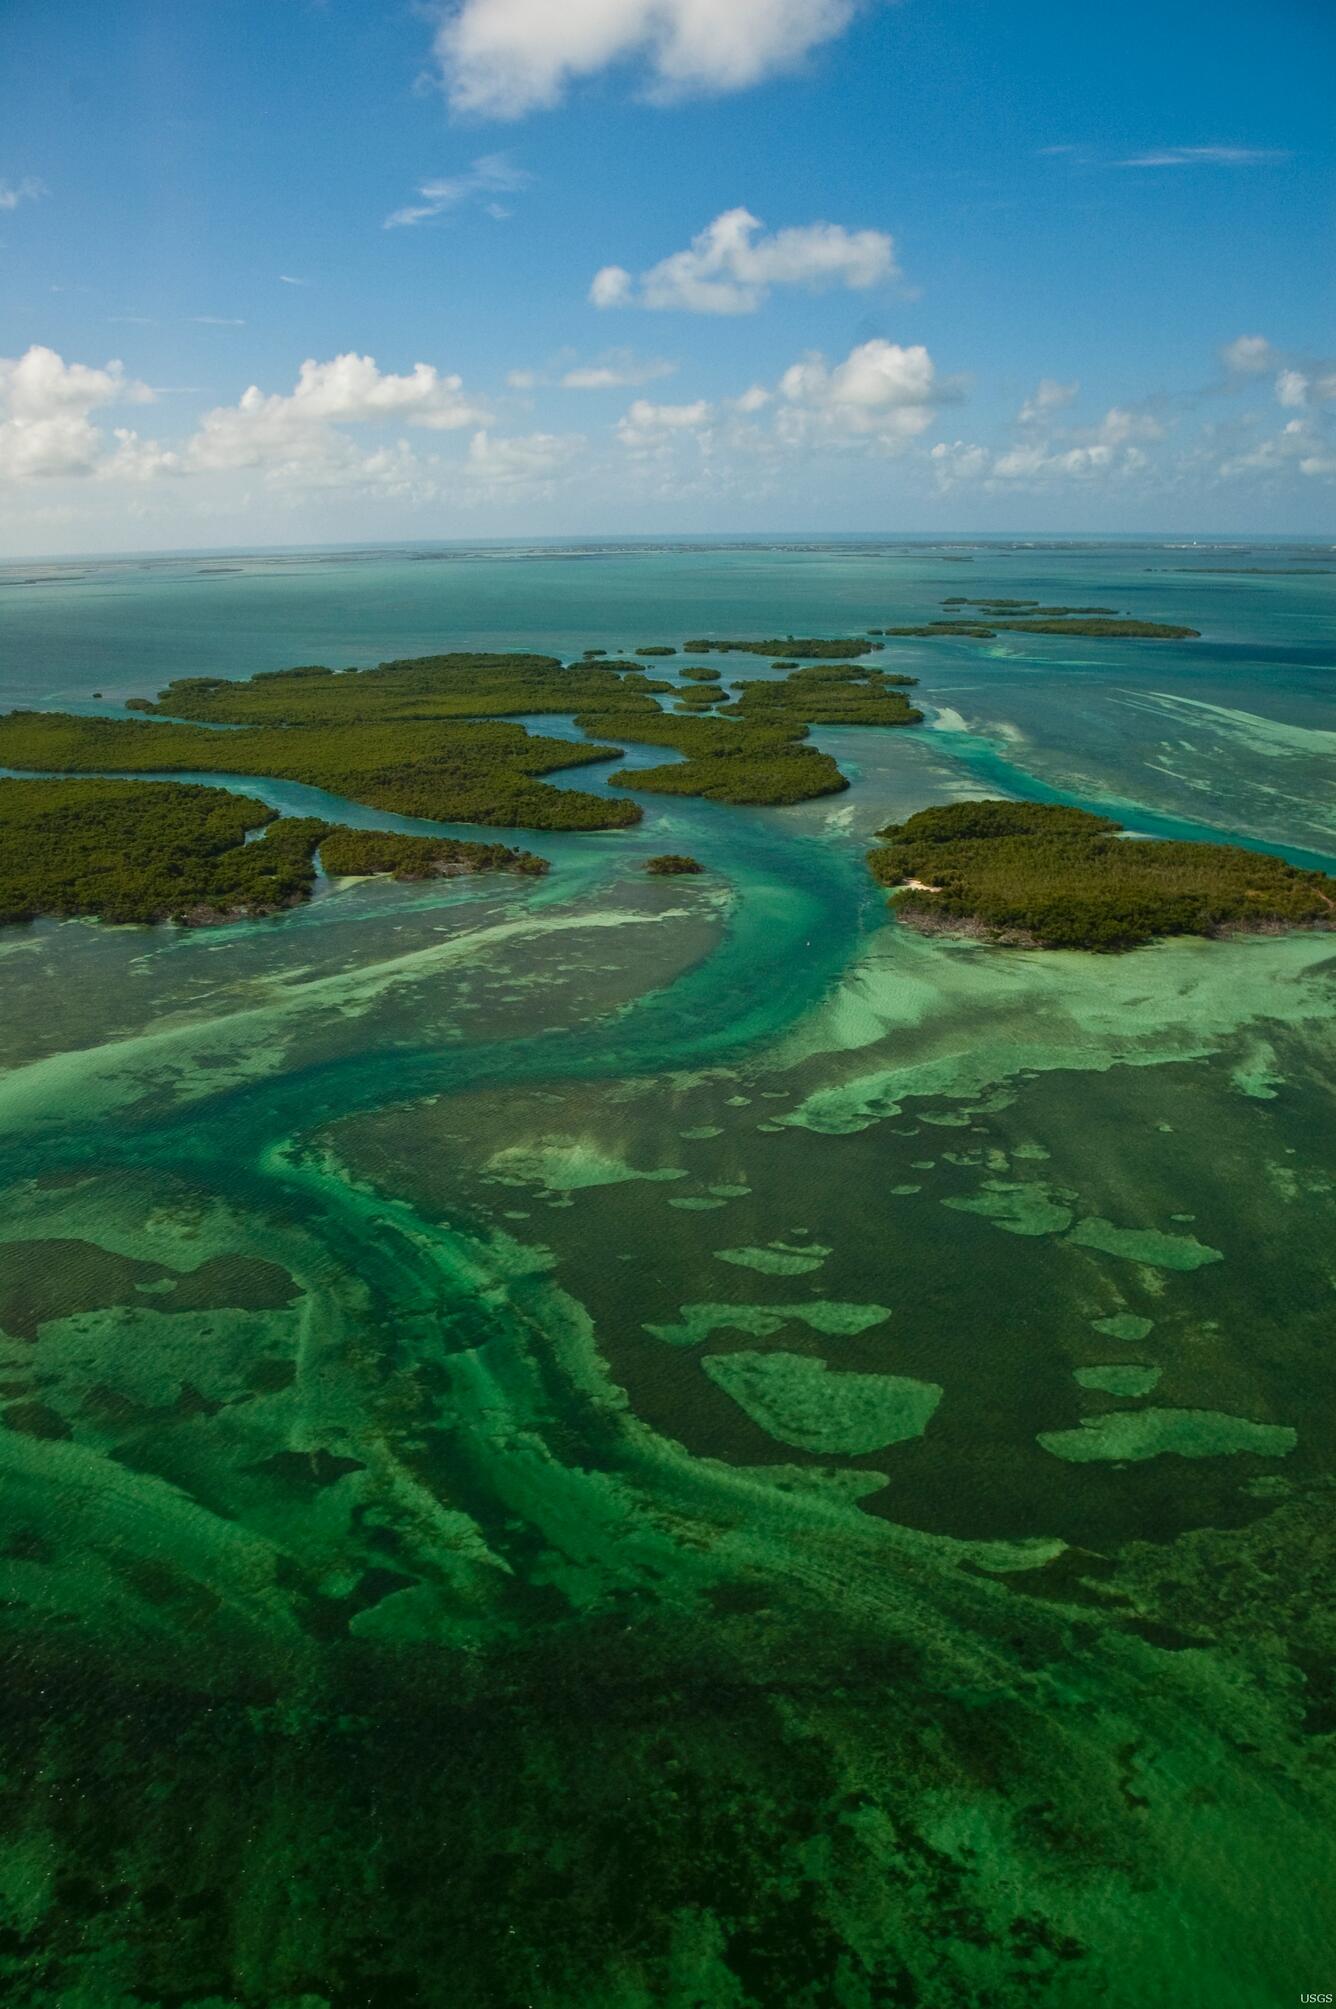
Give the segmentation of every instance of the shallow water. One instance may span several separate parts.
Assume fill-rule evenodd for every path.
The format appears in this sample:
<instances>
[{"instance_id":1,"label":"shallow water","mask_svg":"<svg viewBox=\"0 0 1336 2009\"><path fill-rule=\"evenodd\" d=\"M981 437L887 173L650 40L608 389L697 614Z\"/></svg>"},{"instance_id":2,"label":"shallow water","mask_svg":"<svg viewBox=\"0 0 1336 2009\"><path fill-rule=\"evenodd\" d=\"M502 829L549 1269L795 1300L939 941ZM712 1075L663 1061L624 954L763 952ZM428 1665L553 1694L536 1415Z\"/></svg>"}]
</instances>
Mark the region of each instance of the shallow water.
<instances>
[{"instance_id":1,"label":"shallow water","mask_svg":"<svg viewBox=\"0 0 1336 2009\"><path fill-rule=\"evenodd\" d=\"M177 675L373 660L458 645L620 650L688 634L837 633L932 615L950 593L1102 603L1202 629L1201 642L888 642L884 665L919 674L927 722L909 733L822 732L855 786L792 811L747 811L649 796L636 831L526 839L554 861L546 881L327 886L295 915L201 933L49 924L0 932L0 1326L5 1750L0 1971L14 2003L316 2009L367 2005L1127 2005L1283 2002L1330 1968L1331 1811L1332 1121L1336 948L1329 936L1163 944L1115 960L924 940L892 925L861 861L871 831L930 802L998 790L1107 806L1144 832L1223 835L1333 866L1331 577L1187 575L1178 566L1324 563L1315 552L956 546L345 555L13 569L0 575L1 693L13 702L110 708ZM423 830L286 784L226 780L286 809ZM649 881L642 861L670 848L702 859L699 881Z\"/></svg>"}]
</instances>

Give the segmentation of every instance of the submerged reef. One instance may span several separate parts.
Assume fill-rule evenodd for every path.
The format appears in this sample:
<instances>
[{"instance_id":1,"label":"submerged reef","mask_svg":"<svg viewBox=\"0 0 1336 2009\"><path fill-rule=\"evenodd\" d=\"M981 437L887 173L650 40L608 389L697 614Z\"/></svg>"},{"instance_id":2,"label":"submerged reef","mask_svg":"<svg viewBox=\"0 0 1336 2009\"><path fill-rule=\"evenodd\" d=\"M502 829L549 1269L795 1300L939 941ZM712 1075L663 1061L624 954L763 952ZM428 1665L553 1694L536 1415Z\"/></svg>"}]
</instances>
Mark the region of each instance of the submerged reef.
<instances>
[{"instance_id":1,"label":"submerged reef","mask_svg":"<svg viewBox=\"0 0 1336 2009\"><path fill-rule=\"evenodd\" d=\"M880 832L881 846L869 854L870 867L881 884L896 889L891 905L900 917L923 930L978 934L999 942L1031 947L1125 950L1162 936L1334 926L1336 917L1336 881L1265 854L1221 844L1128 840L1117 822L1073 808L987 799L928 809Z\"/></svg>"}]
</instances>

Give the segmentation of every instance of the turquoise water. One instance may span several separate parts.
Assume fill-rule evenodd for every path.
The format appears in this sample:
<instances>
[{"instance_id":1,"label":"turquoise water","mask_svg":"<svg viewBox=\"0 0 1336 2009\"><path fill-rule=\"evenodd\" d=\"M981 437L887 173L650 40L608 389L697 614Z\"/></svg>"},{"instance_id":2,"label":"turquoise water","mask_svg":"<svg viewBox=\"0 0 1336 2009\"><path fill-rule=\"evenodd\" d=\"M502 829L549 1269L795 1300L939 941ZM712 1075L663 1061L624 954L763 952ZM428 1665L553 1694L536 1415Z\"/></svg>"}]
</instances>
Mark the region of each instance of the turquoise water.
<instances>
[{"instance_id":1,"label":"turquoise water","mask_svg":"<svg viewBox=\"0 0 1336 2009\"><path fill-rule=\"evenodd\" d=\"M0 931L0 1646L5 1684L0 1975L21 2008L328 2009L494 2005L1049 2005L1285 2002L1331 1965L1330 1495L1336 1451L1329 1327L1336 952L1328 935L1167 944L1110 959L924 940L892 924L862 862L872 832L928 803L995 791L1107 807L1142 833L1221 837L1336 866L1335 581L1316 547L998 546L954 544L337 553L12 567L0 573L0 695L11 704L111 710L177 676L373 661L461 646L616 651L698 635L836 634L930 617L954 593L1104 605L1202 630L1198 641L889 641L882 663L919 676L922 728L819 733L854 786L787 811L648 797L636 830L522 838L553 861L542 882L328 883L292 915L198 932L47 923ZM292 784L207 776L300 814L432 831ZM651 881L642 862L663 849L701 858L698 881ZM1259 578L1199 569L1222 565L1314 568Z\"/></svg>"}]
</instances>

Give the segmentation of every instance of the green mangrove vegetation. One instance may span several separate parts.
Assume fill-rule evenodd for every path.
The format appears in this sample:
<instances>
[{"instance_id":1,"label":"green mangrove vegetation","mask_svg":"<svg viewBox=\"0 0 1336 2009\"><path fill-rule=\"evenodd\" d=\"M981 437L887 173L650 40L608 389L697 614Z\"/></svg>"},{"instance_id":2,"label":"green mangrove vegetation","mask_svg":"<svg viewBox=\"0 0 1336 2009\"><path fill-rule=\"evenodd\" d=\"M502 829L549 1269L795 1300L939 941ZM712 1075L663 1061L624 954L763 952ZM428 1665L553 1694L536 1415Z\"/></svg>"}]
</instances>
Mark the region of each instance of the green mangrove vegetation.
<instances>
[{"instance_id":1,"label":"green mangrove vegetation","mask_svg":"<svg viewBox=\"0 0 1336 2009\"><path fill-rule=\"evenodd\" d=\"M647 697L632 692L617 711L577 714L580 729L602 738L667 746L684 757L678 763L613 773L613 783L633 789L677 795L697 795L737 805L780 806L839 791L849 784L831 755L803 744L812 725L899 726L918 722L923 715L907 703L902 691L914 679L887 675L877 669L840 664L803 669L780 681L752 680L738 686L736 696L708 718L666 714Z\"/></svg>"},{"instance_id":2,"label":"green mangrove vegetation","mask_svg":"<svg viewBox=\"0 0 1336 2009\"><path fill-rule=\"evenodd\" d=\"M476 723L425 718L378 720L370 708L365 719L326 724L246 726L226 732L195 724L24 711L0 716L0 765L33 772L218 773L272 777L306 784L396 814L484 825L579 830L625 827L641 820L639 806L625 799L545 786L536 776L613 757L620 749L531 735L518 724L495 721Z\"/></svg>"},{"instance_id":3,"label":"green mangrove vegetation","mask_svg":"<svg viewBox=\"0 0 1336 2009\"><path fill-rule=\"evenodd\" d=\"M987 615L1023 615L1027 618L1075 616L1118 616L1118 608L1100 605L1065 605L1045 606L1038 600L1014 598L984 598L970 599L964 596L950 596L939 603L947 607L974 606Z\"/></svg>"},{"instance_id":4,"label":"green mangrove vegetation","mask_svg":"<svg viewBox=\"0 0 1336 2009\"><path fill-rule=\"evenodd\" d=\"M950 617L926 623L890 626L868 632L885 636L927 638L957 636L988 640L1003 632L1142 639L1199 639L1200 631L1187 626L1135 619L1119 615L1115 609L1101 606L1043 605L1039 602L1016 599L968 599L953 595L940 603L953 611Z\"/></svg>"},{"instance_id":5,"label":"green mangrove vegetation","mask_svg":"<svg viewBox=\"0 0 1336 2009\"><path fill-rule=\"evenodd\" d=\"M376 724L394 720L501 718L511 714L565 713L603 701L620 689L620 671L643 675L642 665L632 661L584 661L566 665L559 658L538 654L458 652L385 662L369 669L337 672L317 665L260 673L243 682L213 677L179 679L168 685L155 700L133 699L126 708L155 716L213 724L290 726Z\"/></svg>"},{"instance_id":6,"label":"green mangrove vegetation","mask_svg":"<svg viewBox=\"0 0 1336 2009\"><path fill-rule=\"evenodd\" d=\"M131 700L134 717L113 718L19 710L0 717L0 765L31 773L261 776L297 782L398 814L483 825L574 830L621 828L642 820L643 810L629 798L548 786L539 778L552 771L614 759L626 742L664 746L683 757L678 763L615 773L619 787L749 805L785 805L841 790L848 785L832 756L803 743L811 726L916 724L922 716L903 696L915 679L852 665L839 652L862 645L834 643L835 660L798 669L781 681L743 681L726 697L717 669L693 665L681 684L647 677L635 661L563 663L545 656L458 654L389 662L361 672L306 666L232 682L218 677L177 679L152 699ZM592 744L532 734L505 713L569 713ZM656 702L671 692L675 714Z\"/></svg>"},{"instance_id":7,"label":"green mangrove vegetation","mask_svg":"<svg viewBox=\"0 0 1336 2009\"><path fill-rule=\"evenodd\" d=\"M384 874L410 878L501 870L536 875L547 871L546 860L500 845L403 836L333 826L319 819L283 817L258 799L195 783L99 779L0 780L0 924L40 918L89 916L120 923L179 921L199 925L274 914L305 901L314 883L317 853L325 870L337 876Z\"/></svg>"},{"instance_id":8,"label":"green mangrove vegetation","mask_svg":"<svg viewBox=\"0 0 1336 2009\"><path fill-rule=\"evenodd\" d=\"M406 881L461 876L490 871L502 871L535 877L547 874L549 862L536 854L493 843L402 834L334 825L319 844L320 865L331 877L385 875Z\"/></svg>"},{"instance_id":9,"label":"green mangrove vegetation","mask_svg":"<svg viewBox=\"0 0 1336 2009\"><path fill-rule=\"evenodd\" d=\"M728 640L694 639L686 641L684 648L689 653L747 653L788 662L808 658L826 660L853 659L874 651L879 645L865 638L798 638L790 636L760 640Z\"/></svg>"},{"instance_id":10,"label":"green mangrove vegetation","mask_svg":"<svg viewBox=\"0 0 1336 2009\"><path fill-rule=\"evenodd\" d=\"M757 724L786 720L808 726L835 726L858 725L895 727L920 723L924 715L904 698L903 691L915 685L917 679L867 666L811 665L793 673L782 682L752 680L737 685L735 702L722 708L725 715L735 715Z\"/></svg>"},{"instance_id":11,"label":"green mangrove vegetation","mask_svg":"<svg viewBox=\"0 0 1336 2009\"><path fill-rule=\"evenodd\" d=\"M879 833L883 843L868 856L872 872L883 885L896 889L891 905L900 917L924 930L976 934L999 942L1030 947L1126 950L1162 936L1336 926L1336 883L1319 872L1301 870L1278 858L1228 845L1126 839L1116 822L1075 808L986 799L927 809Z\"/></svg>"},{"instance_id":12,"label":"green mangrove vegetation","mask_svg":"<svg viewBox=\"0 0 1336 2009\"><path fill-rule=\"evenodd\" d=\"M646 872L653 876L675 876L700 874L704 869L700 862L693 857L683 854L661 854L647 859L645 867Z\"/></svg>"},{"instance_id":13,"label":"green mangrove vegetation","mask_svg":"<svg viewBox=\"0 0 1336 2009\"><path fill-rule=\"evenodd\" d=\"M314 819L285 819L256 799L202 786L110 780L24 780L0 779L0 923L27 921L42 916L96 916L113 922L204 921L269 914L306 899L315 877L314 852L327 826Z\"/></svg>"}]
</instances>

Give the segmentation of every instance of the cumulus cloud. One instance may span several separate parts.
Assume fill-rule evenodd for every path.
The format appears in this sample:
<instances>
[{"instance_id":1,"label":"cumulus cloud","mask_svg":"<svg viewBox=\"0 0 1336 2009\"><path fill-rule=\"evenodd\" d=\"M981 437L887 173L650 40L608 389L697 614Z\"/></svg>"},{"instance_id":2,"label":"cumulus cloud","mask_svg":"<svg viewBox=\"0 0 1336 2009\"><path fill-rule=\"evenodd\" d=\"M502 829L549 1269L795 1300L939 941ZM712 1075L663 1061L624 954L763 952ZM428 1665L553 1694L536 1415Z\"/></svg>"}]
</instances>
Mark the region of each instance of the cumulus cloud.
<instances>
[{"instance_id":1,"label":"cumulus cloud","mask_svg":"<svg viewBox=\"0 0 1336 2009\"><path fill-rule=\"evenodd\" d=\"M861 290L897 276L893 240L888 234L870 229L855 231L823 222L762 234L762 223L741 206L722 214L694 238L690 247L660 261L636 280L621 266L606 266L597 273L589 291L592 304L604 308L638 306L653 310L676 310L727 315L755 312L775 286L799 286L815 291L838 287Z\"/></svg>"},{"instance_id":2,"label":"cumulus cloud","mask_svg":"<svg viewBox=\"0 0 1336 2009\"><path fill-rule=\"evenodd\" d=\"M779 432L788 440L848 439L870 441L889 449L901 448L929 427L935 407L958 393L954 386L940 382L930 354L923 345L903 346L878 338L856 346L843 361L831 369L822 355L814 354L791 366L780 379Z\"/></svg>"},{"instance_id":3,"label":"cumulus cloud","mask_svg":"<svg viewBox=\"0 0 1336 2009\"><path fill-rule=\"evenodd\" d=\"M411 227L474 202L481 202L489 214L499 219L511 213L496 197L517 193L531 185L535 177L515 163L507 153L499 152L476 157L466 171L456 176L429 180L419 185L417 202L396 210L386 217L383 227L387 229Z\"/></svg>"},{"instance_id":4,"label":"cumulus cloud","mask_svg":"<svg viewBox=\"0 0 1336 2009\"><path fill-rule=\"evenodd\" d=\"M205 414L189 450L194 466L217 469L271 466L295 471L345 459L334 430L337 423L395 422L435 430L448 430L486 423L487 408L465 396L459 376L439 374L435 367L419 361L408 374L382 373L373 358L349 352L324 362L304 361L292 394L263 394L258 386L250 386L235 406L219 407Z\"/></svg>"},{"instance_id":5,"label":"cumulus cloud","mask_svg":"<svg viewBox=\"0 0 1336 2009\"><path fill-rule=\"evenodd\" d=\"M1046 376L1040 380L1036 388L1024 402L1017 415L1018 423L1029 424L1045 419L1052 413L1071 404L1079 392L1079 382L1073 381L1067 384Z\"/></svg>"},{"instance_id":6,"label":"cumulus cloud","mask_svg":"<svg viewBox=\"0 0 1336 2009\"><path fill-rule=\"evenodd\" d=\"M185 462L178 451L163 447L155 440L145 440L132 430L118 427L113 430L114 451L98 462L95 472L100 479L148 482L163 476L174 476L186 472Z\"/></svg>"},{"instance_id":7,"label":"cumulus cloud","mask_svg":"<svg viewBox=\"0 0 1336 2009\"><path fill-rule=\"evenodd\" d=\"M1099 443L1121 445L1133 440L1156 440L1163 436L1164 429L1160 421L1148 412L1136 411L1121 407L1111 407L1101 421L1097 435Z\"/></svg>"},{"instance_id":8,"label":"cumulus cloud","mask_svg":"<svg viewBox=\"0 0 1336 2009\"><path fill-rule=\"evenodd\" d=\"M1242 335L1220 350L1221 361L1228 374L1235 376L1267 374L1275 365L1275 354L1268 339L1260 335Z\"/></svg>"},{"instance_id":9,"label":"cumulus cloud","mask_svg":"<svg viewBox=\"0 0 1336 2009\"><path fill-rule=\"evenodd\" d=\"M930 450L930 459L940 487L949 488L961 483L970 483L980 479L989 472L993 456L987 448L978 444L957 440L953 442L937 442Z\"/></svg>"},{"instance_id":10,"label":"cumulus cloud","mask_svg":"<svg viewBox=\"0 0 1336 2009\"><path fill-rule=\"evenodd\" d=\"M483 429L474 433L469 442L468 470L483 486L491 488L542 487L566 470L577 458L587 443L582 434L560 435L537 433L524 436L498 437Z\"/></svg>"},{"instance_id":11,"label":"cumulus cloud","mask_svg":"<svg viewBox=\"0 0 1336 2009\"><path fill-rule=\"evenodd\" d=\"M679 404L658 404L638 398L618 422L616 432L623 445L638 449L663 443L672 437L700 433L711 424L714 415L712 405L705 399Z\"/></svg>"},{"instance_id":12,"label":"cumulus cloud","mask_svg":"<svg viewBox=\"0 0 1336 2009\"><path fill-rule=\"evenodd\" d=\"M946 492L962 484L978 484L995 491L1011 487L1041 488L1069 482L1090 482L1105 477L1125 478L1145 470L1149 460L1139 443L1160 440L1165 429L1151 414L1112 406L1096 428L1042 439L1030 437L999 451L968 441L939 442L930 449L929 458L938 487Z\"/></svg>"},{"instance_id":13,"label":"cumulus cloud","mask_svg":"<svg viewBox=\"0 0 1336 2009\"><path fill-rule=\"evenodd\" d=\"M94 471L105 449L105 438L89 414L105 406L151 402L153 394L147 385L128 379L119 360L98 368L68 363L51 348L34 344L19 359L0 358L0 475L15 479L40 476L83 475Z\"/></svg>"},{"instance_id":14,"label":"cumulus cloud","mask_svg":"<svg viewBox=\"0 0 1336 2009\"><path fill-rule=\"evenodd\" d=\"M1279 433L1259 441L1248 451L1222 461L1219 472L1227 479L1249 474L1282 475L1294 470L1306 478L1328 478L1336 474L1336 441L1329 429L1322 430L1320 414L1308 414L1288 420Z\"/></svg>"},{"instance_id":15,"label":"cumulus cloud","mask_svg":"<svg viewBox=\"0 0 1336 2009\"><path fill-rule=\"evenodd\" d=\"M1304 369L1288 367L1280 371L1276 379L1275 392L1277 400L1284 408L1297 409L1336 401L1336 374L1331 371L1329 365L1319 365Z\"/></svg>"},{"instance_id":16,"label":"cumulus cloud","mask_svg":"<svg viewBox=\"0 0 1336 2009\"><path fill-rule=\"evenodd\" d=\"M859 0L649 0L457 0L450 0L436 35L435 50L451 105L458 111L496 119L512 119L558 102L572 83L628 61L639 60L647 66L650 95L665 99L695 92L724 92L746 88L795 65L818 45L841 34L858 11Z\"/></svg>"},{"instance_id":17,"label":"cumulus cloud","mask_svg":"<svg viewBox=\"0 0 1336 2009\"><path fill-rule=\"evenodd\" d=\"M12 212L25 202L37 201L49 193L44 184L34 176L24 176L18 182L0 181L0 212Z\"/></svg>"}]
</instances>

